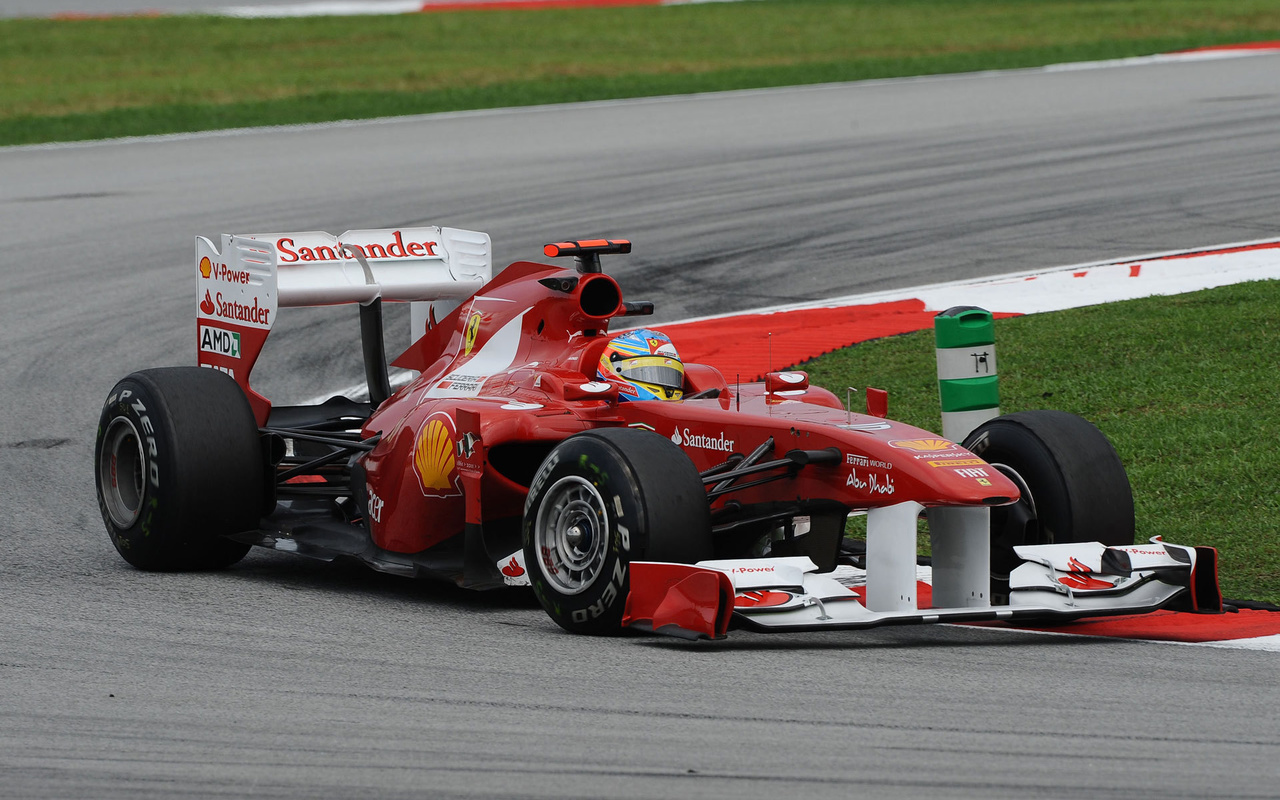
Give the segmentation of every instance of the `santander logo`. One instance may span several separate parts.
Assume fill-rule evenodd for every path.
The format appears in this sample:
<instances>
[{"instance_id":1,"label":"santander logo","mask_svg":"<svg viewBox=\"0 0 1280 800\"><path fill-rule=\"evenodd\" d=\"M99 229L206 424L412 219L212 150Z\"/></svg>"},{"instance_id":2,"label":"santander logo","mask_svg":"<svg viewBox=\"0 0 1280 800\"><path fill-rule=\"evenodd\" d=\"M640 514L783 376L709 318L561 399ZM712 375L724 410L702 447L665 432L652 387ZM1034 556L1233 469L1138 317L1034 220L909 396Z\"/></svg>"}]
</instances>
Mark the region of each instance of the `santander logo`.
<instances>
[{"instance_id":1,"label":"santander logo","mask_svg":"<svg viewBox=\"0 0 1280 800\"><path fill-rule=\"evenodd\" d=\"M726 438L723 432L716 436L711 436L691 433L690 428L684 428L682 433L681 428L676 428L671 438L672 442L678 446L729 453L733 452L734 440Z\"/></svg>"},{"instance_id":2,"label":"santander logo","mask_svg":"<svg viewBox=\"0 0 1280 800\"><path fill-rule=\"evenodd\" d=\"M275 242L281 264L288 264L302 262L313 262L354 260L356 253L367 259L415 259L444 257L435 250L440 244L435 241L405 241L403 231L392 231L391 241L383 243L371 243L357 244L343 243L336 247L329 245L299 246L293 237L282 237Z\"/></svg>"},{"instance_id":3,"label":"santander logo","mask_svg":"<svg viewBox=\"0 0 1280 800\"><path fill-rule=\"evenodd\" d=\"M226 300L221 292L212 297L210 291L206 290L203 300L199 303L199 309L201 313L209 317L230 320L260 326L269 327L271 309L259 304L258 298L254 297L252 305Z\"/></svg>"}]
</instances>

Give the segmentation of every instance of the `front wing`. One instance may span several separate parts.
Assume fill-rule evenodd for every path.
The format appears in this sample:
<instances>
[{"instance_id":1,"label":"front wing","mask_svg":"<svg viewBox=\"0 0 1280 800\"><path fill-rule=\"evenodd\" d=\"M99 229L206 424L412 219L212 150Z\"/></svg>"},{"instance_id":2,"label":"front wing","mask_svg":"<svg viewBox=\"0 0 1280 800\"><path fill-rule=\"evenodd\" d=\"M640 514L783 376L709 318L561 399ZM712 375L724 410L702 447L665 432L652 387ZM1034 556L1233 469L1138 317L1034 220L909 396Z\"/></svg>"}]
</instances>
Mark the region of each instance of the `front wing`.
<instances>
[{"instance_id":1,"label":"front wing","mask_svg":"<svg viewBox=\"0 0 1280 800\"><path fill-rule=\"evenodd\" d=\"M872 610L867 603L867 570L841 565L831 572L819 573L812 561L804 557L708 561L693 565L634 561L623 626L686 638L723 638L732 626L760 632L785 632L871 628L883 625L989 621L1066 621L1083 617L1143 613L1167 607L1199 611L1221 611L1215 550L1166 544L1157 539L1148 545L1109 547L1096 542L1016 547L1015 551L1024 562L1011 573L1009 605L989 605L983 597L959 607L932 607L932 597L903 595L892 610Z\"/></svg>"}]
</instances>

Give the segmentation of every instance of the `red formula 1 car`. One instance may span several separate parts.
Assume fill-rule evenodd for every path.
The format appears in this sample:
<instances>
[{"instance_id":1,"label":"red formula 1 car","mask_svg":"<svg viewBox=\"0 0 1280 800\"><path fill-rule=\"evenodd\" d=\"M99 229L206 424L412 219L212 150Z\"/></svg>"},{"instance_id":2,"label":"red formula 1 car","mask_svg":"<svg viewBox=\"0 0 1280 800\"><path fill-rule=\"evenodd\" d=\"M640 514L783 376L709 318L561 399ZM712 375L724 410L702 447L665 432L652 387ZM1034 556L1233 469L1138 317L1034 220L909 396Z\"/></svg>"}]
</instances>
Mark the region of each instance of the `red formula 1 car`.
<instances>
[{"instance_id":1,"label":"red formula 1 car","mask_svg":"<svg viewBox=\"0 0 1280 800\"><path fill-rule=\"evenodd\" d=\"M1133 546L1133 505L1125 472L1106 438L1084 419L1056 412L1030 412L991 419L960 444L874 414L854 413L800 372L771 372L764 381L733 386L711 365L684 363L665 335L646 329L610 334L618 318L652 313L652 304L624 302L618 284L600 270L600 256L630 252L626 241L596 240L546 245L547 257L573 257L571 266L518 261L491 279L489 238L450 228L224 236L221 249L201 237L196 247L199 366L145 370L117 383L102 411L95 452L98 494L104 521L119 554L140 569L224 568L256 545L328 560L348 556L385 572L446 579L474 589L529 584L552 619L570 632L611 633L627 627L693 637L721 637L732 625L761 631L867 627L891 623L1075 617L1181 607L1220 608L1214 551L1161 543ZM359 302L369 401L338 397L312 406L274 406L250 387L249 375L281 307ZM416 340L394 365L419 374L392 394L383 346L381 301L412 301ZM918 581L917 526L924 518L932 541L931 586ZM845 535L850 514L866 514L864 541Z\"/></svg>"}]
</instances>

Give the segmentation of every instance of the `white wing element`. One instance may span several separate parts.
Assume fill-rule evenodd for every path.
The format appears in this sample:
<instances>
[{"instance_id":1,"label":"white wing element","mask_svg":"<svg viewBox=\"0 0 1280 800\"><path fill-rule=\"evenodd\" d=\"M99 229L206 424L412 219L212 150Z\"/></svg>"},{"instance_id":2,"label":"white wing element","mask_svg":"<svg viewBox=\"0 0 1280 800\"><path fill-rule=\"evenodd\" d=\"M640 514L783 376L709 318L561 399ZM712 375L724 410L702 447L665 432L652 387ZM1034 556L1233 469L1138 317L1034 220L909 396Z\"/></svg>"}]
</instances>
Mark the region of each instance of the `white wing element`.
<instances>
[{"instance_id":1,"label":"white wing element","mask_svg":"<svg viewBox=\"0 0 1280 800\"><path fill-rule=\"evenodd\" d=\"M724 636L731 616L736 625L759 633L868 628L882 625L981 621L1060 622L1090 616L1143 613L1170 606L1192 610L1221 610L1221 598L1216 581L1216 553L1210 548L1194 548L1163 543L1117 547L1092 542L1015 547L1024 562L1012 572L1009 605L978 604L919 607L914 597L892 609L878 609L870 601L877 565L871 558L866 570L846 565L822 574L808 558L770 558L704 562L694 565L633 562L625 626L687 638L718 638ZM910 565L912 583L939 578L936 561L931 575Z\"/></svg>"},{"instance_id":2,"label":"white wing element","mask_svg":"<svg viewBox=\"0 0 1280 800\"><path fill-rule=\"evenodd\" d=\"M480 289L492 276L491 243L487 234L451 228L423 227L349 231L338 236L316 231L236 235L224 234L222 252L229 262L242 253L253 253L254 261L271 264L275 277L279 307L316 306L349 303L367 304L376 299L396 301L462 300Z\"/></svg>"}]
</instances>

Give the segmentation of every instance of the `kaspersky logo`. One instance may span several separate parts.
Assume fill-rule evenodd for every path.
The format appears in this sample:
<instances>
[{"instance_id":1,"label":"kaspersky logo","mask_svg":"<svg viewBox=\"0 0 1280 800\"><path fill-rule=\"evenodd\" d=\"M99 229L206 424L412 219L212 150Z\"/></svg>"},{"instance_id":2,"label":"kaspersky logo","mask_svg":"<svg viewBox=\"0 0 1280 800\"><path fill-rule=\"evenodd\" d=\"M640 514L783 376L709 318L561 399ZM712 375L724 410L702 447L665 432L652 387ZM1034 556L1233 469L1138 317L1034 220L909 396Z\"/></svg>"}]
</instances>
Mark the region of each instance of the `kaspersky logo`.
<instances>
[{"instance_id":1,"label":"kaspersky logo","mask_svg":"<svg viewBox=\"0 0 1280 800\"><path fill-rule=\"evenodd\" d=\"M241 357L241 337L240 333L209 326L201 325L199 330L200 346L200 351L238 359Z\"/></svg>"}]
</instances>

